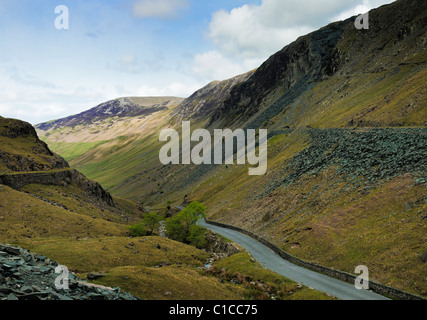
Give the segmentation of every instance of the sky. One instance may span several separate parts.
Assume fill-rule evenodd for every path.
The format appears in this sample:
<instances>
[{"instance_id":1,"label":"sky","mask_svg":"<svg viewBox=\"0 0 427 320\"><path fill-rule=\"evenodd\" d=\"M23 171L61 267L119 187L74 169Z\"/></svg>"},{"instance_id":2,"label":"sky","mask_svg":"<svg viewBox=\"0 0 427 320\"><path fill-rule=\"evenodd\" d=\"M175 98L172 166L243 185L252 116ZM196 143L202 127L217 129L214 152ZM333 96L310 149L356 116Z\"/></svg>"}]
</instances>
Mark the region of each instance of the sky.
<instances>
[{"instance_id":1,"label":"sky","mask_svg":"<svg viewBox=\"0 0 427 320\"><path fill-rule=\"evenodd\" d=\"M170 96L187 97L213 80L224 80L257 68L270 56L299 37L330 23L357 15L393 1L386 0L73 0L0 0L0 116L19 119L35 124L79 113L111 99L129 96ZM65 11L54 11L59 5L68 8L68 29L57 28L66 24Z\"/></svg>"}]
</instances>

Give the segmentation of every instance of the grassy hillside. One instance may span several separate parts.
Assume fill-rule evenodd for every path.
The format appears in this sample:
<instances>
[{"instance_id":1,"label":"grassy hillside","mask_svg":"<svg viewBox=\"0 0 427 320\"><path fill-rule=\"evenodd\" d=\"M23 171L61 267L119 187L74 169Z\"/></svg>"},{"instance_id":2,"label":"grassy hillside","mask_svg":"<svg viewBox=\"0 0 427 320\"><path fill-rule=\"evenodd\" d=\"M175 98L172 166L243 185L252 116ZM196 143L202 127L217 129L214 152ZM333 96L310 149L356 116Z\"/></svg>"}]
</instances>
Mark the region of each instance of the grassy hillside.
<instances>
[{"instance_id":1,"label":"grassy hillside","mask_svg":"<svg viewBox=\"0 0 427 320\"><path fill-rule=\"evenodd\" d=\"M48 134L41 132L45 140L70 159L70 164L99 182L113 194L152 206L165 208L167 204L180 204L185 195L206 205L210 219L244 228L263 237L298 257L352 273L357 265L367 265L373 280L427 297L426 263L420 258L426 251L427 132L426 69L427 63L426 32L427 6L419 1L401 0L372 11L370 17L374 23L369 30L354 29L354 18L334 23L299 39L274 55L253 72L245 81L231 87L221 102L211 107L209 94L203 104L194 97L175 107L159 111L139 122L125 124L114 119L88 127L64 127ZM158 158L160 148L159 133L177 120L176 115L192 121L192 128L207 125L208 129L231 127L269 129L268 170L265 176L248 176L248 166L226 165L162 165ZM121 123L121 131L117 131L116 123ZM214 108L197 109L200 105Z\"/></svg>"},{"instance_id":2,"label":"grassy hillside","mask_svg":"<svg viewBox=\"0 0 427 320\"><path fill-rule=\"evenodd\" d=\"M370 11L369 16L372 22L368 30L357 30L354 26L354 17L346 20L333 23L298 39L275 54L262 64L248 80L232 89L230 95L211 117L209 124L214 127L235 126L253 128L257 128L267 121L271 121L270 128L277 128L281 126L300 127L304 126L319 127L355 127L422 126L426 125L425 75L426 61L425 27L427 19L427 5L415 0L400 0Z\"/></svg>"},{"instance_id":3,"label":"grassy hillside","mask_svg":"<svg viewBox=\"0 0 427 320\"><path fill-rule=\"evenodd\" d=\"M68 166L64 160L52 153L46 144L39 140L33 126L18 120L0 118L1 155L0 162L8 170L0 175L0 201L0 243L11 243L30 250L36 254L42 254L66 266L79 277L84 278L91 272L102 272L106 275L95 282L113 287L119 286L124 290L143 299L195 299L256 299L263 289L254 290L243 284L235 284L219 281L219 277L206 272L203 268L211 254L188 245L157 236L135 238L130 236L129 226L141 220L146 212L141 205L131 200L113 196L110 201L109 195L95 183ZM293 298L296 291L299 297L330 299L325 294L300 286L293 282L277 276L276 285L299 289L276 298L285 299ZM52 179L57 174L61 179Z\"/></svg>"},{"instance_id":4,"label":"grassy hillside","mask_svg":"<svg viewBox=\"0 0 427 320\"><path fill-rule=\"evenodd\" d=\"M255 298L262 293L261 289L255 290L248 288L244 285L219 282L217 277L200 269L211 255L192 246L156 236L137 238L129 238L128 224L121 222L112 222L104 212L98 212L93 207L80 205L67 198L64 190L59 190L54 187L48 188L44 186L29 186L19 192L1 184L0 189L0 243L13 243L38 254L42 254L66 266L79 277L84 278L91 272L104 272L106 276L93 282L112 287L120 286L124 290L143 299L154 300L168 299L191 300L242 299ZM322 293L303 287L298 287L297 284L273 274L269 277L277 277L276 285L288 288L299 288L277 298L286 299L295 298L294 293L304 299L332 299ZM44 196L51 195L50 199L56 199L54 205L26 193L35 191ZM70 209L62 208L65 203ZM263 274L258 279L264 281ZM74 206L78 207L73 213ZM242 271L248 269L244 266Z\"/></svg>"},{"instance_id":5,"label":"grassy hillside","mask_svg":"<svg viewBox=\"0 0 427 320\"><path fill-rule=\"evenodd\" d=\"M19 243L34 251L61 262L80 277L85 278L89 272L105 273L105 277L92 282L113 287L118 286L122 289L143 299L154 300L221 300L266 299L270 296L266 294L274 292L277 299L334 299L327 295L300 285L265 269L255 262L251 262L247 253L242 253L216 262L214 268L206 270L201 269L209 254L190 246L160 237L153 236L140 238L116 237L101 237L94 239L62 239L54 238L46 240L24 240ZM253 284L243 281L230 281L243 275L248 280ZM258 285L265 282L268 287ZM222 269L222 274L216 272ZM67 250L62 249L67 246Z\"/></svg>"}]
</instances>

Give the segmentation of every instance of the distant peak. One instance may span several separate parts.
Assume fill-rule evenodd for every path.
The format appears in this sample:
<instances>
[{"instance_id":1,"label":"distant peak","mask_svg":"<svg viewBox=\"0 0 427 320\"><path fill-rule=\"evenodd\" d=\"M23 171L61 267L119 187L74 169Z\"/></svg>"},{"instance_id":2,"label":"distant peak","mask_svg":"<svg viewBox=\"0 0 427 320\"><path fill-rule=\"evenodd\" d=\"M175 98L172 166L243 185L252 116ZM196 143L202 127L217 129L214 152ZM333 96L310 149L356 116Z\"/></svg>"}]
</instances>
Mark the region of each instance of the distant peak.
<instances>
[{"instance_id":1,"label":"distant peak","mask_svg":"<svg viewBox=\"0 0 427 320\"><path fill-rule=\"evenodd\" d=\"M45 131L62 127L70 127L85 124L89 124L99 120L116 117L133 117L142 116L144 117L156 112L163 110L180 103L183 99L175 97L122 97L107 101L100 104L95 107L81 113L60 119L43 123L36 125L37 129Z\"/></svg>"}]
</instances>

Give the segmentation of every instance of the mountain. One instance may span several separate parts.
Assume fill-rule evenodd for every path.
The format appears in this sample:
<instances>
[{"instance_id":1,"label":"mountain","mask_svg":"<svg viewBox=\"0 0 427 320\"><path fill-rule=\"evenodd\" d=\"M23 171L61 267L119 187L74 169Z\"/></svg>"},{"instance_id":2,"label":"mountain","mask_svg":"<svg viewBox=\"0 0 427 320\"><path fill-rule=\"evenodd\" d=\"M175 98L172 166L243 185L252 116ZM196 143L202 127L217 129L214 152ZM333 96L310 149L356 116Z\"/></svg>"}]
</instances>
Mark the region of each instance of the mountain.
<instances>
[{"instance_id":1,"label":"mountain","mask_svg":"<svg viewBox=\"0 0 427 320\"><path fill-rule=\"evenodd\" d=\"M84 124L86 125L109 118L114 117L124 118L125 117L144 117L161 110L167 109L167 107L178 103L184 99L173 97L146 97L142 98L138 97L124 97L105 102L89 110L83 112L79 114L41 124L35 127L43 131L54 130L63 127L72 127L78 124Z\"/></svg>"},{"instance_id":2,"label":"mountain","mask_svg":"<svg viewBox=\"0 0 427 320\"><path fill-rule=\"evenodd\" d=\"M61 157L51 152L46 143L40 140L37 135L36 130L28 123L11 119L4 118L0 116L0 136L2 147L0 151L0 171L4 173L16 171L34 171L59 169L68 167L68 163Z\"/></svg>"},{"instance_id":3,"label":"mountain","mask_svg":"<svg viewBox=\"0 0 427 320\"><path fill-rule=\"evenodd\" d=\"M318 127L345 127L418 126L427 124L425 114L426 96L426 88L422 81L425 77L425 51L426 13L427 5L419 1L397 1L369 12L370 25L368 30L357 30L354 25L355 16L344 21L333 23L298 39L275 54L256 70L254 74L245 82L231 90L230 96L215 112L208 123L212 126L245 126L257 128L265 121L275 120L273 128L286 126L297 127L307 126Z\"/></svg>"},{"instance_id":4,"label":"mountain","mask_svg":"<svg viewBox=\"0 0 427 320\"><path fill-rule=\"evenodd\" d=\"M117 148L122 148L125 137L132 137L132 139L137 139L142 137L152 130L153 126L161 119L161 115L167 113L183 101L183 98L173 97L127 97L108 101L79 114L37 125L35 127L42 139L47 142L52 149L64 156L74 167L79 168L79 165L75 162L80 156L85 155L89 152L104 148L110 149L112 145L117 145ZM92 154L95 158L104 157L104 155L99 153L96 155Z\"/></svg>"},{"instance_id":5,"label":"mountain","mask_svg":"<svg viewBox=\"0 0 427 320\"><path fill-rule=\"evenodd\" d=\"M214 81L202 88L198 90L180 104L170 115L175 123L179 123L184 120L195 120L193 121L209 119L216 111L223 102L230 97L230 93L232 88L248 79L255 71L249 71L251 72L236 76L230 79L222 81Z\"/></svg>"},{"instance_id":6,"label":"mountain","mask_svg":"<svg viewBox=\"0 0 427 320\"><path fill-rule=\"evenodd\" d=\"M213 82L176 105L155 112L143 119L129 117L115 126L118 117L105 118L102 123L64 125L51 132L43 130L44 125L38 126L38 134L56 152L62 155L71 165L97 181L113 195L124 197L152 206L179 205L184 197L202 202L208 209L208 219L243 228L273 243L285 251L305 260L352 273L358 265L368 265L370 277L376 281L427 297L424 263L427 202L426 194L427 180L427 104L426 100L427 52L427 3L414 0L400 0L369 11L370 29L360 31L354 27L355 17L333 23L300 38L273 55L258 68L246 74L221 82ZM162 165L159 160L159 150L164 144L158 140L161 129L172 127L180 132L181 120L190 120L194 128L203 127L211 131L219 128L268 129L268 170L264 176L248 176L248 165Z\"/></svg>"}]
</instances>

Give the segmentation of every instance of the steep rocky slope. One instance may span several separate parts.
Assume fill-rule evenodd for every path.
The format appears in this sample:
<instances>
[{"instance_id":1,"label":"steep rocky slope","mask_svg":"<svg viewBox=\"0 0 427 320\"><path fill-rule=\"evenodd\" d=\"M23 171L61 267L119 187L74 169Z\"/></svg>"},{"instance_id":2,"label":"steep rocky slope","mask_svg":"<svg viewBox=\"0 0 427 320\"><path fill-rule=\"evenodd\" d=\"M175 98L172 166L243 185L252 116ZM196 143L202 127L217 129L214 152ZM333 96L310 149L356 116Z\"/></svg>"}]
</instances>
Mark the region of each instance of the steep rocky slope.
<instances>
[{"instance_id":1,"label":"steep rocky slope","mask_svg":"<svg viewBox=\"0 0 427 320\"><path fill-rule=\"evenodd\" d=\"M425 2L414 0L404 0L369 11L370 26L368 30L357 30L354 25L355 17L339 22L333 23L310 34L301 37L275 54L256 70L254 74L245 82L231 90L230 96L214 113L209 123L212 126L246 125L252 128L257 128L265 121L273 121L275 127L288 125L292 127L307 126L325 127L360 126L385 126L426 125L426 88L421 79L425 78L427 7Z\"/></svg>"},{"instance_id":2,"label":"steep rocky slope","mask_svg":"<svg viewBox=\"0 0 427 320\"><path fill-rule=\"evenodd\" d=\"M229 98L231 89L245 81L255 72L250 70L250 72L236 76L230 79L222 81L214 81L194 93L186 99L171 113L174 123L177 124L184 120L203 121L210 118L224 101Z\"/></svg>"}]
</instances>

